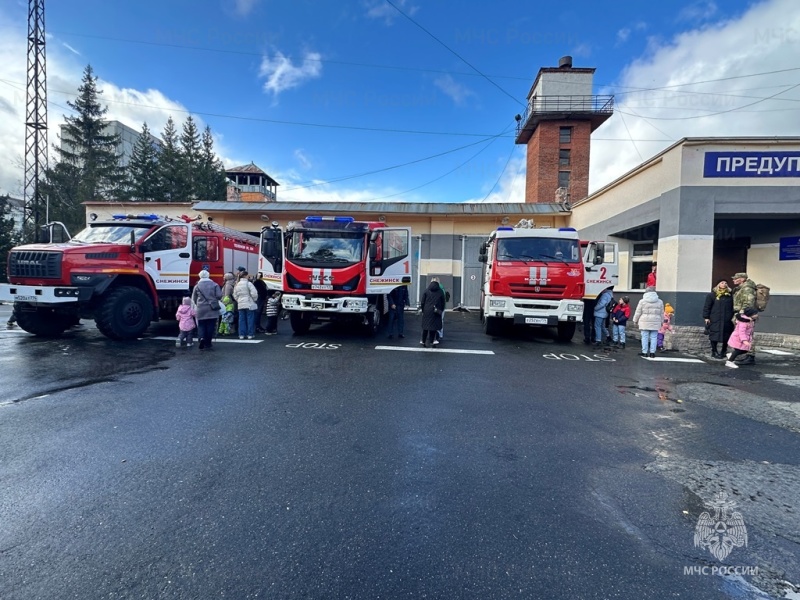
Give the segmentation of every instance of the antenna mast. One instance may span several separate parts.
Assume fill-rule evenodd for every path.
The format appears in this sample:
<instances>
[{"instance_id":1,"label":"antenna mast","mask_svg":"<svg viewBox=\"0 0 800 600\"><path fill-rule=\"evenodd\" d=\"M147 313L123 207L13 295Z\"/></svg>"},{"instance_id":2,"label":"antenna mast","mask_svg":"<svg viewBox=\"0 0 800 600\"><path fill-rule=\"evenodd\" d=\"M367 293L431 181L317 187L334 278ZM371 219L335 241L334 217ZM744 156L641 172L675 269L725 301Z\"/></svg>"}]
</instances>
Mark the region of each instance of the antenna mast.
<instances>
[{"instance_id":1,"label":"antenna mast","mask_svg":"<svg viewBox=\"0 0 800 600\"><path fill-rule=\"evenodd\" d=\"M27 85L26 122L24 177L24 196L23 231L28 235L32 235L36 238L40 226L49 220L49 206L41 188L41 183L48 166L47 121L47 101L44 0L28 0Z\"/></svg>"}]
</instances>

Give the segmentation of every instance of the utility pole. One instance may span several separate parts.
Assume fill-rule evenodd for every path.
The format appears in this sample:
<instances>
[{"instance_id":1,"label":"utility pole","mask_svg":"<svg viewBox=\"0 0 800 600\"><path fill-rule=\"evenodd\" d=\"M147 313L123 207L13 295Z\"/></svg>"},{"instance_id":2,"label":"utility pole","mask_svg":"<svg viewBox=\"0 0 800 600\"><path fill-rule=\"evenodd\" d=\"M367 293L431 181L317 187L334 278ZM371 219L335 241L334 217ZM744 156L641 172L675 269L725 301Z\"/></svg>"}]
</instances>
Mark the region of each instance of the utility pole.
<instances>
[{"instance_id":1,"label":"utility pole","mask_svg":"<svg viewBox=\"0 0 800 600\"><path fill-rule=\"evenodd\" d=\"M49 205L42 191L41 183L48 166L47 119L47 99L44 0L28 0L27 86L24 191L24 208L23 231L26 236L32 236L36 239L40 226L49 220Z\"/></svg>"}]
</instances>

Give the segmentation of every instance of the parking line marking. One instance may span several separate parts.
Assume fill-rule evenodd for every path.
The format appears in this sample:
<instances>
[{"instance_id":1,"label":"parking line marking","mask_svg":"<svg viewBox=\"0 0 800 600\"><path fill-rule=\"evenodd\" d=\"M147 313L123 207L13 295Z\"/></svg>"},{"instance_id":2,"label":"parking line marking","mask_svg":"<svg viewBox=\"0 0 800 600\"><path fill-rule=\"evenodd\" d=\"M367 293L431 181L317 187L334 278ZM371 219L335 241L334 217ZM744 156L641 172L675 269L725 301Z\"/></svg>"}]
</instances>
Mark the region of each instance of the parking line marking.
<instances>
[{"instance_id":1,"label":"parking line marking","mask_svg":"<svg viewBox=\"0 0 800 600\"><path fill-rule=\"evenodd\" d=\"M758 352L762 352L775 355L786 356L793 356L793 353L780 350L766 349L757 349Z\"/></svg>"},{"instance_id":2,"label":"parking line marking","mask_svg":"<svg viewBox=\"0 0 800 600\"><path fill-rule=\"evenodd\" d=\"M696 363L704 363L706 362L700 359L690 358L676 358L658 357L654 358L646 357L641 357L648 361L663 362L673 362Z\"/></svg>"},{"instance_id":3,"label":"parking line marking","mask_svg":"<svg viewBox=\"0 0 800 600\"><path fill-rule=\"evenodd\" d=\"M385 346L376 346L375 350L391 350L396 351L419 352L449 353L462 354L494 355L494 351L457 349L435 348L413 347Z\"/></svg>"},{"instance_id":4,"label":"parking line marking","mask_svg":"<svg viewBox=\"0 0 800 600\"><path fill-rule=\"evenodd\" d=\"M260 339L246 340L219 338L212 339L213 343L225 343L248 344L258 344L263 342L264 340ZM157 336L144 339L162 340L175 342L177 337ZM192 343L198 343L197 337Z\"/></svg>"}]
</instances>

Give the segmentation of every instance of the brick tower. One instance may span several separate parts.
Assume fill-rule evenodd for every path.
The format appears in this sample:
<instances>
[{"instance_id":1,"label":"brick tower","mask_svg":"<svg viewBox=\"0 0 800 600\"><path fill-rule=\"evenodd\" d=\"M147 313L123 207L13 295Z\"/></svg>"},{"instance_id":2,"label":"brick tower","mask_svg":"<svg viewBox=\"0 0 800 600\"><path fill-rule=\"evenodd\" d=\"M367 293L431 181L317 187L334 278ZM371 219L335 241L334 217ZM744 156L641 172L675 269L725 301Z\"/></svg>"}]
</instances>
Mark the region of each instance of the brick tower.
<instances>
[{"instance_id":1,"label":"brick tower","mask_svg":"<svg viewBox=\"0 0 800 600\"><path fill-rule=\"evenodd\" d=\"M538 203L567 202L582 199L588 195L588 183L591 133L613 114L613 96L592 95L594 68L573 68L571 57L565 56L559 60L559 67L541 67L528 95L528 104L524 114L516 116L517 124L516 144L527 144L526 203Z\"/></svg>"}]
</instances>

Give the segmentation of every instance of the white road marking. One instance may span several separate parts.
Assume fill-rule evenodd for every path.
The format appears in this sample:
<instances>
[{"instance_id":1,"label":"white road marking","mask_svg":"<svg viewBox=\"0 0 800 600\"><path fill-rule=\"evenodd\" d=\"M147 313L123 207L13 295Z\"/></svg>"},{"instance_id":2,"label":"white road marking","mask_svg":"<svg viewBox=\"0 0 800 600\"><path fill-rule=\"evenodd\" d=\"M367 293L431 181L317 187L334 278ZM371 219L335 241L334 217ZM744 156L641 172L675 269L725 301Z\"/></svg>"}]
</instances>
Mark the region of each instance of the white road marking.
<instances>
[{"instance_id":1,"label":"white road marking","mask_svg":"<svg viewBox=\"0 0 800 600\"><path fill-rule=\"evenodd\" d=\"M775 355L786 356L791 356L794 354L793 353L785 351L780 350L768 349L757 349L757 352L761 352Z\"/></svg>"},{"instance_id":2,"label":"white road marking","mask_svg":"<svg viewBox=\"0 0 800 600\"><path fill-rule=\"evenodd\" d=\"M215 343L225 343L248 344L258 344L264 341L263 339L243 340L235 339L219 338L211 340ZM155 337L145 338L146 339L150 339L170 341L174 343L176 342L176 337L160 336L153 336ZM196 337L193 342L195 345L199 343Z\"/></svg>"},{"instance_id":3,"label":"white road marking","mask_svg":"<svg viewBox=\"0 0 800 600\"><path fill-rule=\"evenodd\" d=\"M654 358L646 357L640 357L648 361L663 362L673 362L696 363L704 363L706 362L700 359L688 358L678 358L658 357Z\"/></svg>"},{"instance_id":4,"label":"white road marking","mask_svg":"<svg viewBox=\"0 0 800 600\"><path fill-rule=\"evenodd\" d=\"M413 347L385 346L376 346L375 350L391 350L396 351L419 352L445 353L468 354L492 355L496 354L492 351L457 349L435 348Z\"/></svg>"}]
</instances>

